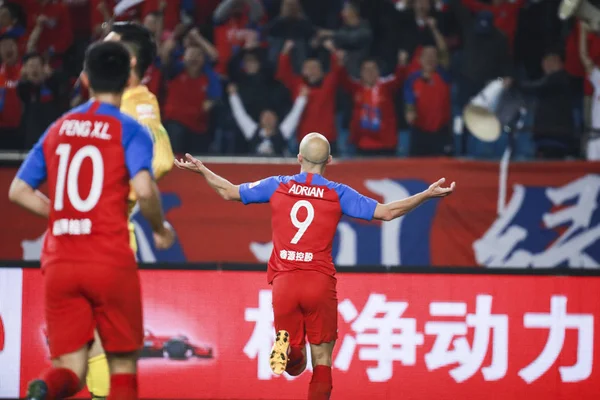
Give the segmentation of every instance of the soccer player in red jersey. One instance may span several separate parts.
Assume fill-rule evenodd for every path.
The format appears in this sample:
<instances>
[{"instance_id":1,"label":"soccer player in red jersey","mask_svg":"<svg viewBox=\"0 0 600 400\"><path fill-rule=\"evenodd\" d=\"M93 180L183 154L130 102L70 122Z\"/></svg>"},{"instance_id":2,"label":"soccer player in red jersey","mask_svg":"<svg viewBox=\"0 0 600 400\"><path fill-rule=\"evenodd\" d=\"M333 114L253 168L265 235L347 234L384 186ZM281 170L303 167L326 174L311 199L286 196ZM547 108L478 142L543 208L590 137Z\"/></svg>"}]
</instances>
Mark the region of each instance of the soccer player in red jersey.
<instances>
[{"instance_id":1,"label":"soccer player in red jersey","mask_svg":"<svg viewBox=\"0 0 600 400\"><path fill-rule=\"evenodd\" d=\"M272 371L277 374L285 372L296 377L306 368L305 336L310 344L313 372L309 388L308 400L321 400L330 398L332 387L331 369L333 348L337 337L337 303L335 269L331 254L333 240L341 215L368 220L375 219L389 221L406 214L428 199L446 196L453 192L455 185L454 181L449 187L442 187L443 178L433 184L423 192L405 199L383 204L362 195L348 186L327 180L323 175L327 164L331 163L330 146L325 136L312 132L301 141L298 159L302 169L298 175L270 177L257 182L235 185L212 172L198 160L186 153L187 160L174 160L177 167L199 173L204 176L209 185L225 199L241 201L245 204L270 202L272 210L273 251L268 264L268 281L272 286L274 323L277 333L270 360Z\"/></svg>"},{"instance_id":2,"label":"soccer player in red jersey","mask_svg":"<svg viewBox=\"0 0 600 400\"><path fill-rule=\"evenodd\" d=\"M120 43L108 42L93 45L87 50L83 78L93 95L90 101L70 111L50 126L25 160L11 186L9 193L10 199L32 212L48 219L49 223L41 258L45 289L45 313L52 366L41 378L30 383L27 399L44 400L62 399L76 394L85 382L89 348L94 339L94 328L98 331L107 354L111 375L111 390L108 399L129 400L137 399L137 353L143 342L142 310L139 278L134 254L129 244L127 204L131 184L136 194L143 214L151 224L157 248L168 248L174 242L174 233L164 221L158 191L152 176L152 140L148 131L135 120L119 111L122 95L129 79L131 66L129 51ZM44 181L48 182L49 199L36 190Z\"/></svg>"}]
</instances>

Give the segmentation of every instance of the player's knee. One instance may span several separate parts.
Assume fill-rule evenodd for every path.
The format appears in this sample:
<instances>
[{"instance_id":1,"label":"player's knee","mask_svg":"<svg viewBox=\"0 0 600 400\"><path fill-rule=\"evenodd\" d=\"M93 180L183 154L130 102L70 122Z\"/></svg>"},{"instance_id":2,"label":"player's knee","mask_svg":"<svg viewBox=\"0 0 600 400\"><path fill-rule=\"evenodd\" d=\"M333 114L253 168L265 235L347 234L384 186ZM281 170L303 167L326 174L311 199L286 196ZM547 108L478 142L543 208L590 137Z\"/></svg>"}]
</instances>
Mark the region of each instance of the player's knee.
<instances>
[{"instance_id":1,"label":"player's knee","mask_svg":"<svg viewBox=\"0 0 600 400\"><path fill-rule=\"evenodd\" d=\"M332 366L332 356L328 354L319 354L317 355L312 355L312 364L313 368L318 365L331 366Z\"/></svg>"},{"instance_id":2,"label":"player's knee","mask_svg":"<svg viewBox=\"0 0 600 400\"><path fill-rule=\"evenodd\" d=\"M85 385L85 380L87 373L88 362L87 361L87 349L83 348L73 353L63 355L52 360L53 367L58 368L62 368L70 370L77 376L78 380L78 386L80 391Z\"/></svg>"},{"instance_id":3,"label":"player's knee","mask_svg":"<svg viewBox=\"0 0 600 400\"><path fill-rule=\"evenodd\" d=\"M137 372L137 366L138 352L133 352L131 353L106 353L108 362L110 368L111 374L133 374Z\"/></svg>"},{"instance_id":4,"label":"player's knee","mask_svg":"<svg viewBox=\"0 0 600 400\"><path fill-rule=\"evenodd\" d=\"M311 357L313 369L316 365L332 366L332 356L334 344L336 342L330 342L317 345L311 345Z\"/></svg>"}]
</instances>

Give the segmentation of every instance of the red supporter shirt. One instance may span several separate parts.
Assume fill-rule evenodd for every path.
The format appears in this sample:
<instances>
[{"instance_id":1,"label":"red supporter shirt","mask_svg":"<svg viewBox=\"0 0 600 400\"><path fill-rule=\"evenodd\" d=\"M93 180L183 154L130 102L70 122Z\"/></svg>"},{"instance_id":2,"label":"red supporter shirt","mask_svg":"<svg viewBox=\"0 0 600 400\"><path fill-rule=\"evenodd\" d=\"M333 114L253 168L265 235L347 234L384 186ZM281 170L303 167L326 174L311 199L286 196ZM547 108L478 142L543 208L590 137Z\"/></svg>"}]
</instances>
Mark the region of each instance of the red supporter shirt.
<instances>
[{"instance_id":1,"label":"red supporter shirt","mask_svg":"<svg viewBox=\"0 0 600 400\"><path fill-rule=\"evenodd\" d=\"M21 65L17 64L12 66L5 65L3 64L0 68L0 102L1 106L0 111L0 128L7 128L14 129L20 127L22 112L22 105L17 90L18 83L20 78L21 70Z\"/></svg>"},{"instance_id":2,"label":"red supporter shirt","mask_svg":"<svg viewBox=\"0 0 600 400\"><path fill-rule=\"evenodd\" d=\"M405 105L414 105L417 115L414 126L420 130L426 132L436 132L448 124L451 118L450 87L449 78L447 72L440 67L429 79L425 78L421 71L414 73L408 77L405 87Z\"/></svg>"},{"instance_id":3,"label":"red supporter shirt","mask_svg":"<svg viewBox=\"0 0 600 400\"><path fill-rule=\"evenodd\" d=\"M515 37L520 9L524 6L525 0L517 0L513 2L506 0L501 5L492 5L483 3L478 0L462 0L464 6L474 12L485 11L489 11L493 13L494 17L494 25L507 36L511 49Z\"/></svg>"},{"instance_id":4,"label":"red supporter shirt","mask_svg":"<svg viewBox=\"0 0 600 400\"><path fill-rule=\"evenodd\" d=\"M39 188L44 181L48 182L48 194L51 205L47 232L44 242L41 259L43 268L53 264L68 263L80 263L83 269L89 262L125 268L136 268L135 257L129 243L128 216L128 199L131 179L142 170L152 171L152 140L146 128L111 105L91 101L74 109L55 122L45 133L30 153L16 176L34 188Z\"/></svg>"},{"instance_id":5,"label":"red supporter shirt","mask_svg":"<svg viewBox=\"0 0 600 400\"><path fill-rule=\"evenodd\" d=\"M29 19L28 28L33 29L39 15L45 15L49 20L44 27L39 39L37 48L38 52L43 53L50 50L56 54L64 54L73 42L73 30L69 10L65 5L57 1L53 1L41 6L38 2L33 2L29 14Z\"/></svg>"},{"instance_id":6,"label":"red supporter shirt","mask_svg":"<svg viewBox=\"0 0 600 400\"><path fill-rule=\"evenodd\" d=\"M164 119L177 121L196 133L202 134L206 132L208 127L208 115L203 107L204 100L208 100L207 93L209 82L208 77L203 73L199 77L193 78L184 70L167 83L167 91L164 109Z\"/></svg>"},{"instance_id":7,"label":"red supporter shirt","mask_svg":"<svg viewBox=\"0 0 600 400\"><path fill-rule=\"evenodd\" d=\"M166 2L166 7L163 14L164 18L163 25L165 30L172 31L176 27L180 20L180 0L170 0ZM159 6L160 0L145 0L141 5L141 13L142 21L149 13L154 12L159 10Z\"/></svg>"},{"instance_id":8,"label":"red supporter shirt","mask_svg":"<svg viewBox=\"0 0 600 400\"><path fill-rule=\"evenodd\" d=\"M339 64L335 55L331 55L331 70L328 74L324 76L322 83L318 86L309 86L310 89L307 104L303 113L297 129L297 138L300 140L309 133L316 132L320 133L326 137L329 141L336 141L337 137L337 133L335 121L336 92L342 67ZM299 94L300 90L306 83L302 77L294 73L289 55L282 53L279 58L278 70L275 78L280 81L287 87L291 94L292 98L296 98Z\"/></svg>"},{"instance_id":9,"label":"red supporter shirt","mask_svg":"<svg viewBox=\"0 0 600 400\"><path fill-rule=\"evenodd\" d=\"M268 280L270 284L279 273L297 270L311 270L321 272L330 276L336 276L331 251L338 224L342 215L365 220L373 220L377 201L360 194L348 186L330 181L320 175L303 172L294 176L282 176L270 177L257 182L241 184L240 189L241 201L245 204L270 202L272 213L272 231L273 249L268 265Z\"/></svg>"},{"instance_id":10,"label":"red supporter shirt","mask_svg":"<svg viewBox=\"0 0 600 400\"><path fill-rule=\"evenodd\" d=\"M396 92L401 86L404 80L406 68L398 66L394 76L380 78L377 84L371 88L363 85L358 81L352 79L345 70L341 74L341 85L353 96L354 104L350 128L351 140L358 148L366 150L395 149L397 144L397 123L395 107L395 98Z\"/></svg>"},{"instance_id":11,"label":"red supporter shirt","mask_svg":"<svg viewBox=\"0 0 600 400\"><path fill-rule=\"evenodd\" d=\"M230 17L227 21L214 27L214 43L219 55L218 63L215 69L216 72L224 76L227 74L227 68L229 61L234 53L234 49L238 48L244 44L244 41L239 34L241 30L245 30L248 23L248 18L246 15Z\"/></svg>"}]
</instances>

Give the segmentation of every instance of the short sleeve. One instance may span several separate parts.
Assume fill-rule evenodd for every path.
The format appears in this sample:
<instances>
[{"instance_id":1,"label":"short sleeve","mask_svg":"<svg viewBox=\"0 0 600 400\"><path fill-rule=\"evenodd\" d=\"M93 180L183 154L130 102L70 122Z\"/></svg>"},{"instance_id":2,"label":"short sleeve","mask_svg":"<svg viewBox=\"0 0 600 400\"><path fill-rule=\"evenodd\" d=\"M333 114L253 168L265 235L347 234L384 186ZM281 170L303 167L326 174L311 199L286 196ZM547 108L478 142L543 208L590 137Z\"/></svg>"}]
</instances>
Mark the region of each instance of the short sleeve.
<instances>
[{"instance_id":1,"label":"short sleeve","mask_svg":"<svg viewBox=\"0 0 600 400\"><path fill-rule=\"evenodd\" d=\"M600 89L600 69L596 67L594 67L591 73L589 78L592 85L596 90Z\"/></svg>"},{"instance_id":2,"label":"short sleeve","mask_svg":"<svg viewBox=\"0 0 600 400\"><path fill-rule=\"evenodd\" d=\"M239 190L241 199L244 204L261 203L265 203L269 202L271 197L278 187L281 181L279 177L269 177L262 180L251 183L245 183L241 185Z\"/></svg>"},{"instance_id":3,"label":"short sleeve","mask_svg":"<svg viewBox=\"0 0 600 400\"><path fill-rule=\"evenodd\" d=\"M366 220L372 220L374 215L377 204L377 201L366 196L362 195L355 190L346 185L340 184L336 189L339 196L341 209L343 214L351 217Z\"/></svg>"},{"instance_id":4,"label":"short sleeve","mask_svg":"<svg viewBox=\"0 0 600 400\"><path fill-rule=\"evenodd\" d=\"M43 151L43 144L48 132L50 128L49 127L32 149L19 169L17 173L17 178L23 181L36 190L46 179L47 175L46 160Z\"/></svg>"},{"instance_id":5,"label":"short sleeve","mask_svg":"<svg viewBox=\"0 0 600 400\"><path fill-rule=\"evenodd\" d=\"M146 127L134 121L123 123L123 144L124 148L126 165L131 179L138 173L143 170L147 170L152 175L153 143L152 138L150 133Z\"/></svg>"}]
</instances>

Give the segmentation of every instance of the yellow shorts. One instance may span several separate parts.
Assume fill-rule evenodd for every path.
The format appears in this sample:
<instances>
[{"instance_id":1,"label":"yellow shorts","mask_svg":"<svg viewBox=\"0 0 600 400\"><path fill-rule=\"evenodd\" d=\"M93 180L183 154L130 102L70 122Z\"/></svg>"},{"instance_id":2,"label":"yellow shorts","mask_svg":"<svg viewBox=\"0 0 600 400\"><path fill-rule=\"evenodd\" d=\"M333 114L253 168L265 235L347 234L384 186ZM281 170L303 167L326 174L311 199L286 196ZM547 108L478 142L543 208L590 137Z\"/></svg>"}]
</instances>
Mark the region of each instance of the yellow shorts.
<instances>
[{"instance_id":1,"label":"yellow shorts","mask_svg":"<svg viewBox=\"0 0 600 400\"><path fill-rule=\"evenodd\" d=\"M137 249L138 251L137 244L137 243L135 235L135 228L134 224L130 221L128 224L129 231L130 235L130 246L135 254L137 254Z\"/></svg>"}]
</instances>

